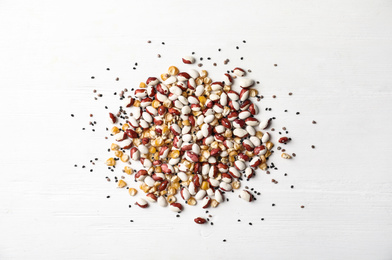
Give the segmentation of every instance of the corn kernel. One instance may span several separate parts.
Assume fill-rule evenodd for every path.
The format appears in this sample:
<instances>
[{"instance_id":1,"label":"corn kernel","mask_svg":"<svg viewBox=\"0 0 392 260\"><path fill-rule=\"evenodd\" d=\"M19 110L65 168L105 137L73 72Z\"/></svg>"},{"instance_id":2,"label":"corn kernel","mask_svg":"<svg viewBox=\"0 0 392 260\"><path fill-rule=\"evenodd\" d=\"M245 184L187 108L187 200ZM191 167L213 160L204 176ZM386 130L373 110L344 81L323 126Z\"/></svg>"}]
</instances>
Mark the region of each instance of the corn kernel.
<instances>
[{"instance_id":1,"label":"corn kernel","mask_svg":"<svg viewBox=\"0 0 392 260\"><path fill-rule=\"evenodd\" d=\"M250 89L250 97L256 97L258 94L258 90L254 89Z\"/></svg>"},{"instance_id":2,"label":"corn kernel","mask_svg":"<svg viewBox=\"0 0 392 260\"><path fill-rule=\"evenodd\" d=\"M116 150L114 153L116 157L121 157L123 154L123 152L119 150Z\"/></svg>"},{"instance_id":3,"label":"corn kernel","mask_svg":"<svg viewBox=\"0 0 392 260\"><path fill-rule=\"evenodd\" d=\"M111 150L116 150L120 149L120 146L114 143L112 143L111 146Z\"/></svg>"},{"instance_id":4,"label":"corn kernel","mask_svg":"<svg viewBox=\"0 0 392 260\"><path fill-rule=\"evenodd\" d=\"M160 108L158 107L162 104L157 100L153 100L151 105L153 106L151 107L157 108L155 109Z\"/></svg>"},{"instance_id":5,"label":"corn kernel","mask_svg":"<svg viewBox=\"0 0 392 260\"><path fill-rule=\"evenodd\" d=\"M132 105L135 107L140 107L141 102L139 100L135 100L134 104Z\"/></svg>"},{"instance_id":6,"label":"corn kernel","mask_svg":"<svg viewBox=\"0 0 392 260\"><path fill-rule=\"evenodd\" d=\"M160 192L160 195L163 196L167 194L167 192L168 191L164 190Z\"/></svg>"},{"instance_id":7,"label":"corn kernel","mask_svg":"<svg viewBox=\"0 0 392 260\"><path fill-rule=\"evenodd\" d=\"M156 174L157 173L161 173L162 171L161 166L156 166L155 169Z\"/></svg>"},{"instance_id":8,"label":"corn kernel","mask_svg":"<svg viewBox=\"0 0 392 260\"><path fill-rule=\"evenodd\" d=\"M263 163L259 165L258 168L265 171L267 168L267 164L265 163Z\"/></svg>"},{"instance_id":9,"label":"corn kernel","mask_svg":"<svg viewBox=\"0 0 392 260\"><path fill-rule=\"evenodd\" d=\"M209 188L209 183L207 181L203 181L201 187L202 190L208 190Z\"/></svg>"},{"instance_id":10,"label":"corn kernel","mask_svg":"<svg viewBox=\"0 0 392 260\"><path fill-rule=\"evenodd\" d=\"M147 184L144 183L140 185L140 189L142 190L146 193L148 193L148 192L150 188Z\"/></svg>"},{"instance_id":11,"label":"corn kernel","mask_svg":"<svg viewBox=\"0 0 392 260\"><path fill-rule=\"evenodd\" d=\"M240 182L239 181L236 181L232 182L232 185L233 189L239 189L240 187Z\"/></svg>"},{"instance_id":12,"label":"corn kernel","mask_svg":"<svg viewBox=\"0 0 392 260\"><path fill-rule=\"evenodd\" d=\"M202 85L204 83L202 78L198 77L198 79L197 77L195 81L197 85Z\"/></svg>"},{"instance_id":13,"label":"corn kernel","mask_svg":"<svg viewBox=\"0 0 392 260\"><path fill-rule=\"evenodd\" d=\"M272 154L271 151L268 151L264 154L265 158L267 158Z\"/></svg>"},{"instance_id":14,"label":"corn kernel","mask_svg":"<svg viewBox=\"0 0 392 260\"><path fill-rule=\"evenodd\" d=\"M161 74L161 79L164 81L170 77L170 74L166 73L162 73L164 74Z\"/></svg>"},{"instance_id":15,"label":"corn kernel","mask_svg":"<svg viewBox=\"0 0 392 260\"><path fill-rule=\"evenodd\" d=\"M124 172L130 175L133 174L133 169L131 167L127 166L124 167Z\"/></svg>"},{"instance_id":16,"label":"corn kernel","mask_svg":"<svg viewBox=\"0 0 392 260\"><path fill-rule=\"evenodd\" d=\"M223 91L227 92L231 90L231 86L226 85L223 87Z\"/></svg>"},{"instance_id":17,"label":"corn kernel","mask_svg":"<svg viewBox=\"0 0 392 260\"><path fill-rule=\"evenodd\" d=\"M135 196L137 194L137 190L133 188L129 188L128 193L129 191L130 196Z\"/></svg>"},{"instance_id":18,"label":"corn kernel","mask_svg":"<svg viewBox=\"0 0 392 260\"><path fill-rule=\"evenodd\" d=\"M106 165L109 166L114 166L116 164L116 160L115 162L114 158L109 158L108 160L107 158Z\"/></svg>"},{"instance_id":19,"label":"corn kernel","mask_svg":"<svg viewBox=\"0 0 392 260\"><path fill-rule=\"evenodd\" d=\"M118 187L121 188L123 188L127 186L127 183L121 179L120 179L118 183Z\"/></svg>"},{"instance_id":20,"label":"corn kernel","mask_svg":"<svg viewBox=\"0 0 392 260\"><path fill-rule=\"evenodd\" d=\"M126 124L123 124L122 128L124 131L128 129L130 127L129 124L125 123Z\"/></svg>"},{"instance_id":21,"label":"corn kernel","mask_svg":"<svg viewBox=\"0 0 392 260\"><path fill-rule=\"evenodd\" d=\"M203 81L205 84L209 84L213 82L212 81L211 78L207 77L206 76L203 80Z\"/></svg>"},{"instance_id":22,"label":"corn kernel","mask_svg":"<svg viewBox=\"0 0 392 260\"><path fill-rule=\"evenodd\" d=\"M168 194L173 195L175 195L177 192L177 190L172 186L171 185L168 189Z\"/></svg>"},{"instance_id":23,"label":"corn kernel","mask_svg":"<svg viewBox=\"0 0 392 260\"><path fill-rule=\"evenodd\" d=\"M269 140L266 144L266 148L269 150L271 150L273 148L274 144L270 141Z\"/></svg>"},{"instance_id":24,"label":"corn kernel","mask_svg":"<svg viewBox=\"0 0 392 260\"><path fill-rule=\"evenodd\" d=\"M170 158L175 159L179 157L180 155L180 154L179 150L172 150L169 155Z\"/></svg>"},{"instance_id":25,"label":"corn kernel","mask_svg":"<svg viewBox=\"0 0 392 260\"><path fill-rule=\"evenodd\" d=\"M173 195L169 195L167 198L167 202L170 204L176 202L177 200L175 196Z\"/></svg>"},{"instance_id":26,"label":"corn kernel","mask_svg":"<svg viewBox=\"0 0 392 260\"><path fill-rule=\"evenodd\" d=\"M261 131L257 131L256 133L256 137L260 139L263 137L263 133Z\"/></svg>"},{"instance_id":27,"label":"corn kernel","mask_svg":"<svg viewBox=\"0 0 392 260\"><path fill-rule=\"evenodd\" d=\"M170 66L168 69L168 74L171 74L169 75L174 76L178 74L179 73L179 69L178 68L174 66Z\"/></svg>"},{"instance_id":28,"label":"corn kernel","mask_svg":"<svg viewBox=\"0 0 392 260\"><path fill-rule=\"evenodd\" d=\"M112 126L111 132L112 134L116 134L120 132L120 131L118 127L114 126L113 128Z\"/></svg>"},{"instance_id":29,"label":"corn kernel","mask_svg":"<svg viewBox=\"0 0 392 260\"><path fill-rule=\"evenodd\" d=\"M122 162L128 162L130 157L128 156L130 155L124 154L123 154L120 159L121 159Z\"/></svg>"},{"instance_id":30,"label":"corn kernel","mask_svg":"<svg viewBox=\"0 0 392 260\"><path fill-rule=\"evenodd\" d=\"M197 202L195 198L192 197L187 200L187 204L193 206L197 204Z\"/></svg>"},{"instance_id":31,"label":"corn kernel","mask_svg":"<svg viewBox=\"0 0 392 260\"><path fill-rule=\"evenodd\" d=\"M200 73L200 77L203 78L207 77L208 76L208 72L205 70L201 70Z\"/></svg>"},{"instance_id":32,"label":"corn kernel","mask_svg":"<svg viewBox=\"0 0 392 260\"><path fill-rule=\"evenodd\" d=\"M214 199L212 199L211 202L211 206L212 208L216 208L219 204L219 202Z\"/></svg>"},{"instance_id":33,"label":"corn kernel","mask_svg":"<svg viewBox=\"0 0 392 260\"><path fill-rule=\"evenodd\" d=\"M179 182L175 182L170 185L177 190L180 188L180 183Z\"/></svg>"}]
</instances>

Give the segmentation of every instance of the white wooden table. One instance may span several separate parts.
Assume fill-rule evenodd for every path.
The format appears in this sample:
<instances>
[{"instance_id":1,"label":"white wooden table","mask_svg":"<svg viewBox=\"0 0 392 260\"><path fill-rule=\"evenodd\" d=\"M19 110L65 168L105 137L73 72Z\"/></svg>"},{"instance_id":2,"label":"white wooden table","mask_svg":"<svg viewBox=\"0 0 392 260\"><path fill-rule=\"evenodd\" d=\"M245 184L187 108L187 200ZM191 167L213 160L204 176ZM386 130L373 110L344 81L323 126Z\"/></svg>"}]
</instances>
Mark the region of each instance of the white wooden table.
<instances>
[{"instance_id":1,"label":"white wooden table","mask_svg":"<svg viewBox=\"0 0 392 260\"><path fill-rule=\"evenodd\" d=\"M390 170L392 93L392 2L387 0L333 1L121 1L41 1L1 1L0 6L0 110L2 120L0 166L0 259L318 259L360 259L383 260L392 259L392 175ZM152 73L158 75L171 65L183 66L180 57L193 51L198 58L203 57L204 67L217 77L237 65L253 71L250 75L261 82L259 90L266 97L260 102L261 116L276 116L273 127L278 130L285 126L293 140L289 148L298 155L291 161L283 161L278 156L270 158L280 168L269 175L259 172L255 179L246 184L262 193L256 202L247 204L231 193L230 202L210 210L214 226L193 224L193 217L207 215L199 207L186 209L179 218L168 210L155 206L145 210L135 207L127 208L136 201L112 182L105 182L105 176L114 176L103 165L110 142L104 139L107 113L103 106L115 107L113 92L125 87L136 87ZM88 125L90 112L98 123L94 134ZM103 99L93 100L93 88L104 95ZM99 158L94 167L90 166L89 159ZM223 65L224 58L230 58L230 64ZM273 185L272 178L280 182ZM137 61L137 70L132 69Z\"/></svg>"}]
</instances>

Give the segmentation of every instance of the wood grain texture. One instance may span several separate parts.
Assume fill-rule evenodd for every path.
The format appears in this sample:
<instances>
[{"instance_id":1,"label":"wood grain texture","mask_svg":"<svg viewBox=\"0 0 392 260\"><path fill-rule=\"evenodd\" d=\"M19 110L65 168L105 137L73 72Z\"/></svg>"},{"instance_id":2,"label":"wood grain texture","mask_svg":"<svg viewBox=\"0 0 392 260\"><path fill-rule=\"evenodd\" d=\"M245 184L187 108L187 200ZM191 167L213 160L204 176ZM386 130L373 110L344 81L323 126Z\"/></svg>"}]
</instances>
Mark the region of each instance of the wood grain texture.
<instances>
[{"instance_id":1,"label":"wood grain texture","mask_svg":"<svg viewBox=\"0 0 392 260\"><path fill-rule=\"evenodd\" d=\"M0 6L0 113L2 120L0 166L0 259L240 259L392 259L392 176L390 172L392 91L392 2L387 0L334 1L178 1L75 1L57 2L40 0L32 2L1 1ZM200 226L192 223L193 217L206 215L200 208L186 209L178 219L173 213L155 206L148 209L128 208L136 200L103 179L109 174L103 164L109 142L103 139L106 120L104 105L116 106L112 93L124 87L132 88L152 73L159 74L170 65L180 64L180 57L193 51L200 57L210 57L219 63L217 67L204 60L205 65L215 78L235 65L252 69L252 77L261 81L260 90L265 97L259 104L262 116L276 116L275 128L287 127L293 140L289 147L298 156L290 162L272 158L279 170L267 175L261 172L249 184L263 194L255 203L245 204L237 198L237 194L230 194L230 202L212 210L214 226ZM97 156L99 160L92 173L79 167ZM94 134L87 125L91 112L98 123ZM94 102L92 92L93 88L104 94L103 99ZM224 58L231 58L228 66L223 65ZM138 62L138 70L132 70L134 62ZM279 181L277 185L271 183L271 177ZM263 110L271 106L271 113Z\"/></svg>"}]
</instances>

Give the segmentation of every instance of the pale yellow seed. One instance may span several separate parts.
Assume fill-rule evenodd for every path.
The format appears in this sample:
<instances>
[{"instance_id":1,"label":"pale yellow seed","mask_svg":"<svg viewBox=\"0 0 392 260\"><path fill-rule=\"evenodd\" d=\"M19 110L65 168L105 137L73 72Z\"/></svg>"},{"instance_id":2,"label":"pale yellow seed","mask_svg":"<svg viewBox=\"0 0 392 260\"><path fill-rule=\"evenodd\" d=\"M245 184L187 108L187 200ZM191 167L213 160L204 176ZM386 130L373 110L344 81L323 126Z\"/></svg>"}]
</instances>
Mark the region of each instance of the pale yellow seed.
<instances>
[{"instance_id":1,"label":"pale yellow seed","mask_svg":"<svg viewBox=\"0 0 392 260\"><path fill-rule=\"evenodd\" d=\"M139 85L139 88L146 88L147 87L145 83L143 82L142 81Z\"/></svg>"},{"instance_id":2,"label":"pale yellow seed","mask_svg":"<svg viewBox=\"0 0 392 260\"><path fill-rule=\"evenodd\" d=\"M163 196L167 194L167 192L168 191L164 190L160 192L160 195Z\"/></svg>"},{"instance_id":3,"label":"pale yellow seed","mask_svg":"<svg viewBox=\"0 0 392 260\"><path fill-rule=\"evenodd\" d=\"M200 73L200 77L203 78L207 77L208 76L208 72L205 70L201 70Z\"/></svg>"},{"instance_id":4,"label":"pale yellow seed","mask_svg":"<svg viewBox=\"0 0 392 260\"><path fill-rule=\"evenodd\" d=\"M257 131L256 133L256 137L260 139L263 137L263 133L261 131Z\"/></svg>"},{"instance_id":5,"label":"pale yellow seed","mask_svg":"<svg viewBox=\"0 0 392 260\"><path fill-rule=\"evenodd\" d=\"M175 196L173 195L169 195L167 198L167 202L170 204L176 202L177 200Z\"/></svg>"},{"instance_id":6,"label":"pale yellow seed","mask_svg":"<svg viewBox=\"0 0 392 260\"><path fill-rule=\"evenodd\" d=\"M175 183L180 181L180 178L176 175L174 176L169 180L173 183Z\"/></svg>"},{"instance_id":7,"label":"pale yellow seed","mask_svg":"<svg viewBox=\"0 0 392 260\"><path fill-rule=\"evenodd\" d=\"M263 163L259 165L258 168L265 171L267 168L267 164L265 163Z\"/></svg>"},{"instance_id":8,"label":"pale yellow seed","mask_svg":"<svg viewBox=\"0 0 392 260\"><path fill-rule=\"evenodd\" d=\"M269 140L266 144L266 148L269 150L271 150L273 148L274 144L270 141Z\"/></svg>"},{"instance_id":9,"label":"pale yellow seed","mask_svg":"<svg viewBox=\"0 0 392 260\"><path fill-rule=\"evenodd\" d=\"M226 85L223 87L223 91L228 92L231 90L231 86Z\"/></svg>"},{"instance_id":10,"label":"pale yellow seed","mask_svg":"<svg viewBox=\"0 0 392 260\"><path fill-rule=\"evenodd\" d=\"M146 193L148 193L148 192L150 188L149 186L144 183L140 185L139 188Z\"/></svg>"},{"instance_id":11,"label":"pale yellow seed","mask_svg":"<svg viewBox=\"0 0 392 260\"><path fill-rule=\"evenodd\" d=\"M112 126L111 132L112 134L116 134L120 132L120 131L118 127L114 126L113 128Z\"/></svg>"},{"instance_id":12,"label":"pale yellow seed","mask_svg":"<svg viewBox=\"0 0 392 260\"><path fill-rule=\"evenodd\" d=\"M184 126L190 126L191 125L189 121L190 120L183 120L182 123Z\"/></svg>"},{"instance_id":13,"label":"pale yellow seed","mask_svg":"<svg viewBox=\"0 0 392 260\"><path fill-rule=\"evenodd\" d=\"M218 113L216 114L215 115L216 119L220 119L224 116L222 114Z\"/></svg>"},{"instance_id":14,"label":"pale yellow seed","mask_svg":"<svg viewBox=\"0 0 392 260\"><path fill-rule=\"evenodd\" d=\"M197 85L201 85L205 82L203 82L203 78L198 77L198 79L197 77L195 81Z\"/></svg>"},{"instance_id":15,"label":"pale yellow seed","mask_svg":"<svg viewBox=\"0 0 392 260\"><path fill-rule=\"evenodd\" d=\"M123 188L127 186L127 184L124 180L120 179L118 183L118 187L121 188Z\"/></svg>"},{"instance_id":16,"label":"pale yellow seed","mask_svg":"<svg viewBox=\"0 0 392 260\"><path fill-rule=\"evenodd\" d=\"M123 152L119 150L116 150L114 153L116 157L121 157L123 154Z\"/></svg>"},{"instance_id":17,"label":"pale yellow seed","mask_svg":"<svg viewBox=\"0 0 392 260\"><path fill-rule=\"evenodd\" d=\"M203 190L208 190L209 188L210 187L208 182L207 181L203 181L201 187L199 187Z\"/></svg>"},{"instance_id":18,"label":"pale yellow seed","mask_svg":"<svg viewBox=\"0 0 392 260\"><path fill-rule=\"evenodd\" d=\"M140 107L141 102L139 100L135 100L134 104L132 105L135 107Z\"/></svg>"},{"instance_id":19,"label":"pale yellow seed","mask_svg":"<svg viewBox=\"0 0 392 260\"><path fill-rule=\"evenodd\" d=\"M124 131L128 129L130 127L129 124L125 123L122 127L122 128Z\"/></svg>"},{"instance_id":20,"label":"pale yellow seed","mask_svg":"<svg viewBox=\"0 0 392 260\"><path fill-rule=\"evenodd\" d=\"M211 92L212 90L211 84L210 86L208 83L205 87L205 91L207 92ZM208 95L209 95L209 94L208 93Z\"/></svg>"},{"instance_id":21,"label":"pale yellow seed","mask_svg":"<svg viewBox=\"0 0 392 260\"><path fill-rule=\"evenodd\" d=\"M161 79L164 81L170 77L170 74L166 73L162 73L164 74L161 74Z\"/></svg>"},{"instance_id":22,"label":"pale yellow seed","mask_svg":"<svg viewBox=\"0 0 392 260\"><path fill-rule=\"evenodd\" d=\"M112 143L111 146L111 150L116 150L120 149L120 146L116 144Z\"/></svg>"},{"instance_id":23,"label":"pale yellow seed","mask_svg":"<svg viewBox=\"0 0 392 260\"><path fill-rule=\"evenodd\" d=\"M157 187L153 186L155 187L151 187L148 192L151 193L153 193L157 191Z\"/></svg>"},{"instance_id":24,"label":"pale yellow seed","mask_svg":"<svg viewBox=\"0 0 392 260\"><path fill-rule=\"evenodd\" d=\"M211 202L211 207L214 208L218 207L219 203L219 202L214 199L212 199Z\"/></svg>"},{"instance_id":25,"label":"pale yellow seed","mask_svg":"<svg viewBox=\"0 0 392 260\"><path fill-rule=\"evenodd\" d=\"M161 166L156 166L155 169L156 174L157 173L161 173L162 171Z\"/></svg>"},{"instance_id":26,"label":"pale yellow seed","mask_svg":"<svg viewBox=\"0 0 392 260\"><path fill-rule=\"evenodd\" d=\"M197 204L197 202L195 198L192 197L187 200L187 204L193 206Z\"/></svg>"},{"instance_id":27,"label":"pale yellow seed","mask_svg":"<svg viewBox=\"0 0 392 260\"><path fill-rule=\"evenodd\" d=\"M153 105L151 106L157 109L160 105L161 105L159 101L157 100L153 100L151 105Z\"/></svg>"},{"instance_id":28,"label":"pale yellow seed","mask_svg":"<svg viewBox=\"0 0 392 260\"><path fill-rule=\"evenodd\" d=\"M177 190L180 188L180 183L179 182L175 182L171 184L172 187Z\"/></svg>"},{"instance_id":29,"label":"pale yellow seed","mask_svg":"<svg viewBox=\"0 0 392 260\"><path fill-rule=\"evenodd\" d=\"M205 84L209 84L213 82L212 81L211 78L207 77L206 76L203 80L203 81Z\"/></svg>"},{"instance_id":30,"label":"pale yellow seed","mask_svg":"<svg viewBox=\"0 0 392 260\"><path fill-rule=\"evenodd\" d=\"M130 157L128 156L130 155L124 154L123 154L120 159L121 159L122 162L128 162Z\"/></svg>"},{"instance_id":31,"label":"pale yellow seed","mask_svg":"<svg viewBox=\"0 0 392 260\"><path fill-rule=\"evenodd\" d=\"M174 76L178 74L179 73L179 69L178 68L174 66L170 66L168 69L168 74L171 74L169 75Z\"/></svg>"},{"instance_id":32,"label":"pale yellow seed","mask_svg":"<svg viewBox=\"0 0 392 260\"><path fill-rule=\"evenodd\" d=\"M108 158L106 162L105 162L107 166L114 166L116 164L116 160L115 162L114 158L109 158L109 160Z\"/></svg>"},{"instance_id":33,"label":"pale yellow seed","mask_svg":"<svg viewBox=\"0 0 392 260\"><path fill-rule=\"evenodd\" d=\"M246 155L250 158L252 158L254 156L253 152L250 151L246 151L245 154Z\"/></svg>"},{"instance_id":34,"label":"pale yellow seed","mask_svg":"<svg viewBox=\"0 0 392 260\"><path fill-rule=\"evenodd\" d=\"M211 143L210 146L212 149L218 148L219 144L217 141L215 141Z\"/></svg>"},{"instance_id":35,"label":"pale yellow seed","mask_svg":"<svg viewBox=\"0 0 392 260\"><path fill-rule=\"evenodd\" d=\"M233 189L239 189L241 185L239 181L235 181L231 183L233 184L232 185Z\"/></svg>"},{"instance_id":36,"label":"pale yellow seed","mask_svg":"<svg viewBox=\"0 0 392 260\"><path fill-rule=\"evenodd\" d=\"M127 166L124 167L124 172L130 175L133 174L133 169L131 167Z\"/></svg>"},{"instance_id":37,"label":"pale yellow seed","mask_svg":"<svg viewBox=\"0 0 392 260\"><path fill-rule=\"evenodd\" d=\"M250 93L250 97L256 97L258 95L258 91L255 89L251 89L249 95Z\"/></svg>"},{"instance_id":38,"label":"pale yellow seed","mask_svg":"<svg viewBox=\"0 0 392 260\"><path fill-rule=\"evenodd\" d=\"M129 188L129 190L128 191L130 196L135 196L137 194L137 190L133 188Z\"/></svg>"}]
</instances>

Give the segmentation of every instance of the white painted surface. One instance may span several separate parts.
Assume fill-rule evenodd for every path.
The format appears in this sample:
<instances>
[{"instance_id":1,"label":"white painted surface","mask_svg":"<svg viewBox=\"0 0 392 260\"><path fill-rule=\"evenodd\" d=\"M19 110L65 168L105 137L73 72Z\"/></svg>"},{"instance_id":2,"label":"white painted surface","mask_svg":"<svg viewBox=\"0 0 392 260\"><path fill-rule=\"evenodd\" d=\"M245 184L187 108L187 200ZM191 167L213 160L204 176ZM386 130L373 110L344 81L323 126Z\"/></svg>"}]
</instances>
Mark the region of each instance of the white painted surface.
<instances>
[{"instance_id":1,"label":"white painted surface","mask_svg":"<svg viewBox=\"0 0 392 260\"><path fill-rule=\"evenodd\" d=\"M0 6L0 110L2 120L0 166L0 259L289 259L392 259L392 180L389 159L391 153L392 19L392 2L387 0L363 1L288 1L136 1L130 3L107 1L20 1L1 1ZM103 179L108 173L99 162L93 174L79 167L95 157L104 158L108 143L104 139L104 104L109 103L113 92L123 87L134 87L152 72L163 72L169 65L180 64L180 57L193 51L205 58L209 56L221 62L212 71L215 75L235 65L253 69L252 75L262 82L262 113L277 117L275 128L286 126L294 140L290 146L297 156L291 163L273 157L280 170L270 175L260 173L250 184L263 193L255 203L248 204L232 195L229 202L212 211L214 226L200 226L192 223L193 217L205 214L200 208L186 209L178 219L171 211L154 206L146 210L126 206L135 202L124 190L116 190L114 182L108 183ZM92 111L98 124L96 133L79 130L86 126ZM94 101L91 94L94 87L105 95L103 100ZM230 66L221 64L226 56L231 59ZM137 71L131 70L134 62L139 62ZM272 184L270 178L278 179L279 185ZM273 107L273 112L265 112L264 107ZM157 52L163 55L161 60L156 59ZM316 145L316 150L309 149L312 144ZM289 99L288 92L295 93ZM120 82L113 81L118 75Z\"/></svg>"}]
</instances>

